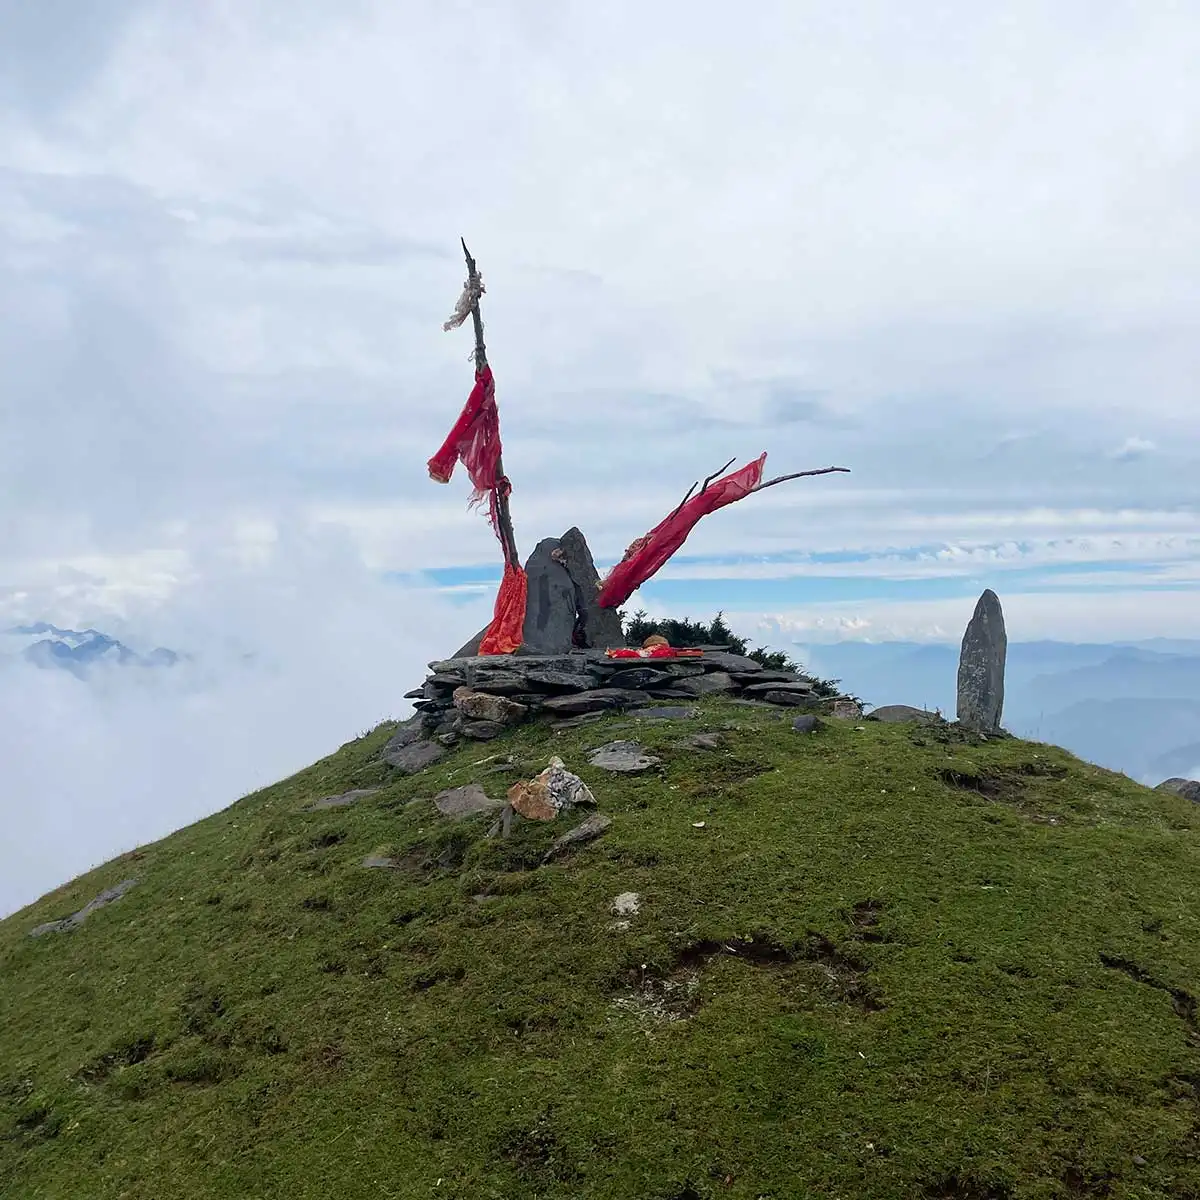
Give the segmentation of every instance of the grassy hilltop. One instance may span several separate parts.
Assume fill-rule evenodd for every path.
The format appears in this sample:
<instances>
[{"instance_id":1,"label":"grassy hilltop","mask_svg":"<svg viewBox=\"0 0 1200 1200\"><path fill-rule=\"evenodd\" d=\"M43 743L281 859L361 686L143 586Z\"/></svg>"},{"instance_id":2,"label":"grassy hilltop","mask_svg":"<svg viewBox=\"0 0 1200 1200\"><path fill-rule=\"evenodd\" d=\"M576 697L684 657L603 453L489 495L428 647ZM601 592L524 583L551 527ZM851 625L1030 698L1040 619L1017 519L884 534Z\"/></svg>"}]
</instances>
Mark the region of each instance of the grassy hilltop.
<instances>
[{"instance_id":1,"label":"grassy hilltop","mask_svg":"<svg viewBox=\"0 0 1200 1200\"><path fill-rule=\"evenodd\" d=\"M75 881L0 924L0 1195L18 1200L509 1198L656 1200L835 1198L989 1200L1200 1197L1200 812L1190 803L1080 762L1059 749L1012 739L971 742L950 729L833 721L806 737L772 712L709 700L691 723L614 717L557 735L541 724L453 752L420 777L398 778L377 758L391 727L381 727L291 778ZM519 826L510 839L487 839L488 815L452 822L430 800L442 788L478 781L495 797L557 755L586 779L613 825L597 840L540 866L544 850L583 814ZM664 761L658 770L626 778L587 766L588 748L632 736ZM32 938L28 932L131 877L138 884L76 929ZM378 786L348 808L306 811L321 796ZM681 744L703 729L722 733L716 750ZM614 914L614 898L635 891L639 911ZM363 867L372 852L391 857L394 868Z\"/></svg>"}]
</instances>

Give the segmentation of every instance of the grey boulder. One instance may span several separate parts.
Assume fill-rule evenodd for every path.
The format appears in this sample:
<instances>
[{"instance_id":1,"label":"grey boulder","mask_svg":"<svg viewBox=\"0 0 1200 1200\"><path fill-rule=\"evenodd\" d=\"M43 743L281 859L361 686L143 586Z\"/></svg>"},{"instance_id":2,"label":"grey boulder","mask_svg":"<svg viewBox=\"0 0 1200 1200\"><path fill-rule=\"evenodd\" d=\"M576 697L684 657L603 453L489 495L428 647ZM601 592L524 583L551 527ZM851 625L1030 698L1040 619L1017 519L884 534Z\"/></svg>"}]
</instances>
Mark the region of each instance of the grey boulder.
<instances>
[{"instance_id":1,"label":"grey boulder","mask_svg":"<svg viewBox=\"0 0 1200 1200\"><path fill-rule=\"evenodd\" d=\"M557 839L543 857L543 863L548 862L568 850L595 839L604 833L612 825L612 818L606 815L597 813L588 817L579 825Z\"/></svg>"},{"instance_id":2,"label":"grey boulder","mask_svg":"<svg viewBox=\"0 0 1200 1200\"><path fill-rule=\"evenodd\" d=\"M612 688L599 688L568 695L552 697L546 700L543 710L557 716L574 716L614 709L640 706L647 703L647 696L636 690Z\"/></svg>"},{"instance_id":3,"label":"grey boulder","mask_svg":"<svg viewBox=\"0 0 1200 1200\"><path fill-rule=\"evenodd\" d=\"M373 795L380 789L376 788L365 788L363 789L354 789L341 794L327 796L311 802L304 807L304 811L316 811L348 806L363 798Z\"/></svg>"},{"instance_id":4,"label":"grey boulder","mask_svg":"<svg viewBox=\"0 0 1200 1200\"><path fill-rule=\"evenodd\" d=\"M734 690L736 686L730 674L721 671L717 671L694 677L678 679L671 690L697 697L725 692Z\"/></svg>"},{"instance_id":5,"label":"grey boulder","mask_svg":"<svg viewBox=\"0 0 1200 1200\"><path fill-rule=\"evenodd\" d=\"M606 770L621 773L639 773L651 769L660 764L661 758L647 754L636 741L614 741L594 750L589 755L589 761L593 766Z\"/></svg>"},{"instance_id":6,"label":"grey boulder","mask_svg":"<svg viewBox=\"0 0 1200 1200\"><path fill-rule=\"evenodd\" d=\"M811 684L800 680L783 681L773 679L766 682L755 682L747 684L743 689L746 695L751 697L772 691L793 692L800 694L812 695L814 690Z\"/></svg>"},{"instance_id":7,"label":"grey boulder","mask_svg":"<svg viewBox=\"0 0 1200 1200\"><path fill-rule=\"evenodd\" d=\"M1174 777L1164 781L1157 786L1156 790L1166 791L1196 803L1200 803L1200 781L1192 780L1180 777Z\"/></svg>"},{"instance_id":8,"label":"grey boulder","mask_svg":"<svg viewBox=\"0 0 1200 1200\"><path fill-rule=\"evenodd\" d=\"M730 673L751 674L758 675L764 668L755 659L725 651L718 651L710 652L706 651L701 661L707 669L724 671Z\"/></svg>"},{"instance_id":9,"label":"grey boulder","mask_svg":"<svg viewBox=\"0 0 1200 1200\"><path fill-rule=\"evenodd\" d=\"M385 761L393 768L405 774L417 774L443 757L446 752L445 747L429 741L419 741L399 749L385 757Z\"/></svg>"},{"instance_id":10,"label":"grey boulder","mask_svg":"<svg viewBox=\"0 0 1200 1200\"><path fill-rule=\"evenodd\" d=\"M434 804L440 814L453 820L459 821L480 813L495 813L506 805L506 800L489 798L479 784L469 784L463 786L445 790L434 797Z\"/></svg>"},{"instance_id":11,"label":"grey boulder","mask_svg":"<svg viewBox=\"0 0 1200 1200\"><path fill-rule=\"evenodd\" d=\"M911 706L900 704L881 706L867 715L866 720L887 723L932 723L940 720L936 713Z\"/></svg>"},{"instance_id":12,"label":"grey boulder","mask_svg":"<svg viewBox=\"0 0 1200 1200\"><path fill-rule=\"evenodd\" d=\"M784 707L799 707L813 703L814 699L811 693L802 691L782 690L778 687L756 694L761 699L773 705Z\"/></svg>"},{"instance_id":13,"label":"grey boulder","mask_svg":"<svg viewBox=\"0 0 1200 1200\"><path fill-rule=\"evenodd\" d=\"M619 671L611 676L607 681L608 686L637 689L647 689L663 686L671 686L676 677L668 672L649 667L636 667Z\"/></svg>"},{"instance_id":14,"label":"grey boulder","mask_svg":"<svg viewBox=\"0 0 1200 1200\"><path fill-rule=\"evenodd\" d=\"M101 892L81 909L65 918L40 925L31 930L29 936L38 937L55 932L66 932L78 928L94 911L121 898L126 892L137 884L137 879L127 879Z\"/></svg>"}]
</instances>

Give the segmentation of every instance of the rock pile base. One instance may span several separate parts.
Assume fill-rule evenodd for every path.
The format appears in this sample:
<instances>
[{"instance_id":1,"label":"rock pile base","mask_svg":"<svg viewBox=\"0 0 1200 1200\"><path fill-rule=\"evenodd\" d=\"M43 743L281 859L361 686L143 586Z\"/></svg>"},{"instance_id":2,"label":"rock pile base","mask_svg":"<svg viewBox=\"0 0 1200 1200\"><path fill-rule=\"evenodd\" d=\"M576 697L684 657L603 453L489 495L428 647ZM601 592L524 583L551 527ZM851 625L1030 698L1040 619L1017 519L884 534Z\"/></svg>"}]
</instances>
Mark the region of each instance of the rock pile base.
<instances>
[{"instance_id":1,"label":"rock pile base","mask_svg":"<svg viewBox=\"0 0 1200 1200\"><path fill-rule=\"evenodd\" d=\"M766 669L753 659L722 650L707 651L700 659L654 660L652 664L610 659L600 650L576 650L556 655L469 656L431 662L426 682L405 696L414 702L417 714L399 727L385 750L385 759L400 772L416 773L438 759L445 748L464 740L487 741L514 725L533 720L549 720L562 729L605 711L635 710L649 718L667 710L692 715L684 703L716 694L765 706L828 712L842 697L820 698L811 682L795 672Z\"/></svg>"}]
</instances>

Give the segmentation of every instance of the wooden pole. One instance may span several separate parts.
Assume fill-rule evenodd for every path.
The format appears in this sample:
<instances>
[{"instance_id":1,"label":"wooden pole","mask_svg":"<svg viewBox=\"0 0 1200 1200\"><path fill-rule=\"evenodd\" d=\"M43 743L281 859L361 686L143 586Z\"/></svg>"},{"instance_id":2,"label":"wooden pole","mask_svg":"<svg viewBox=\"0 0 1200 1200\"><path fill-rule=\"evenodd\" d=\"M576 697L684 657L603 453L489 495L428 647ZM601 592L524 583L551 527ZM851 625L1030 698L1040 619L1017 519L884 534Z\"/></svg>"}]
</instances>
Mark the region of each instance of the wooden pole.
<instances>
[{"instance_id":1,"label":"wooden pole","mask_svg":"<svg viewBox=\"0 0 1200 1200\"><path fill-rule=\"evenodd\" d=\"M505 475L502 457L497 459L497 512L500 537L506 562L516 568L521 567L509 505L509 485ZM468 270L468 284L475 298L471 311L475 337L474 359L477 373L488 365L483 334L483 326L479 303L479 276L476 260L471 256L464 239L460 238Z\"/></svg>"}]
</instances>

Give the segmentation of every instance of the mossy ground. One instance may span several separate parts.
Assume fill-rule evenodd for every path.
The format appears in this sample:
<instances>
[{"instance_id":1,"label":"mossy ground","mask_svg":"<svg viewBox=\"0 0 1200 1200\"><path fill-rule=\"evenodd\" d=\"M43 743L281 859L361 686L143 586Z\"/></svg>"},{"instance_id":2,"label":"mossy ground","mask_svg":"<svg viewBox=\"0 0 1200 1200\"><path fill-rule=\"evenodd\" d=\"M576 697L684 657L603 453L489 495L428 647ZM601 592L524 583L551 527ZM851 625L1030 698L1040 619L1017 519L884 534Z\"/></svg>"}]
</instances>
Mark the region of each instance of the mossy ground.
<instances>
[{"instance_id":1,"label":"mossy ground","mask_svg":"<svg viewBox=\"0 0 1200 1200\"><path fill-rule=\"evenodd\" d=\"M0 924L0 1195L17 1198L213 1198L588 1197L639 1200L943 1197L965 1199L1200 1197L1200 865L1197 808L1041 745L1010 739L971 744L903 726L835 722L807 737L770 712L711 702L687 725L614 718L560 735L532 726L486 746L465 746L419 778L392 779L377 757L390 728L379 728L298 775L75 881ZM452 825L426 799L445 786L479 780L496 796L555 752L588 781L614 824L601 839L548 866L535 865L562 825L525 824L509 841L485 840L486 817ZM662 772L625 779L588 768L585 749L620 736L635 736L665 759ZM73 932L30 939L27 932L132 875L140 884ZM311 799L377 783L382 790L347 809L304 812ZM723 750L685 749L683 736L736 721ZM614 929L613 897L637 891L642 909ZM403 861L398 871L361 867L373 850ZM479 759L514 754L513 770Z\"/></svg>"}]
</instances>

